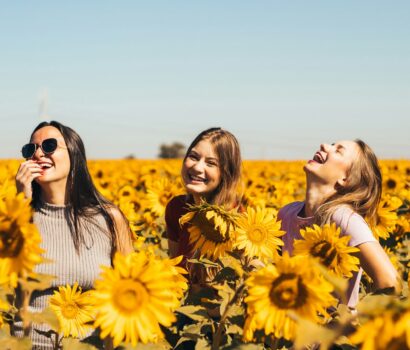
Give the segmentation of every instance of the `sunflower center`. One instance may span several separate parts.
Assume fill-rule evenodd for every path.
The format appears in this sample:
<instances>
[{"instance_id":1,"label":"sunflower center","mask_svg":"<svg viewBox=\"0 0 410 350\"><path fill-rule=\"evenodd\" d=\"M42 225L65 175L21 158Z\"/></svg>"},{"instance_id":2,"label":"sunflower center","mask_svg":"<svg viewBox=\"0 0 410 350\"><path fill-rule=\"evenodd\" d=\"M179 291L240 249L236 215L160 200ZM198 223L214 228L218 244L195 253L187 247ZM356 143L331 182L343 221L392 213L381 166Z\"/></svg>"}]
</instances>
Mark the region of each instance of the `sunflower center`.
<instances>
[{"instance_id":1,"label":"sunflower center","mask_svg":"<svg viewBox=\"0 0 410 350\"><path fill-rule=\"evenodd\" d=\"M114 291L113 296L113 303L121 312L126 313L134 313L147 303L149 298L146 289L143 284L137 281L131 280L124 280L119 282Z\"/></svg>"},{"instance_id":2,"label":"sunflower center","mask_svg":"<svg viewBox=\"0 0 410 350\"><path fill-rule=\"evenodd\" d=\"M65 303L61 309L61 311L63 315L66 319L75 319L78 314L78 307L75 302L70 301L70 302Z\"/></svg>"},{"instance_id":3,"label":"sunflower center","mask_svg":"<svg viewBox=\"0 0 410 350\"><path fill-rule=\"evenodd\" d=\"M0 258L14 258L18 256L24 244L24 238L21 232L14 221L11 225L7 225L8 227L3 226L0 230Z\"/></svg>"},{"instance_id":4,"label":"sunflower center","mask_svg":"<svg viewBox=\"0 0 410 350\"><path fill-rule=\"evenodd\" d=\"M386 183L386 184L389 189L393 189L396 188L397 183L396 182L394 179L388 179Z\"/></svg>"},{"instance_id":5,"label":"sunflower center","mask_svg":"<svg viewBox=\"0 0 410 350\"><path fill-rule=\"evenodd\" d=\"M218 244L223 243L229 241L229 227L227 230L227 234L225 235L219 230L215 227L214 220L207 220L205 213L197 213L192 221L194 225L200 228L202 235L208 240Z\"/></svg>"},{"instance_id":6,"label":"sunflower center","mask_svg":"<svg viewBox=\"0 0 410 350\"><path fill-rule=\"evenodd\" d=\"M272 286L270 292L270 298L273 303L278 307L284 309L297 308L305 304L307 297L307 290L300 277L295 274L290 273L288 274L283 274L273 281Z\"/></svg>"},{"instance_id":7,"label":"sunflower center","mask_svg":"<svg viewBox=\"0 0 410 350\"><path fill-rule=\"evenodd\" d=\"M310 251L310 252L312 256L319 258L320 262L327 267L331 266L337 256L337 251L332 245L330 242L323 240L313 245Z\"/></svg>"},{"instance_id":8,"label":"sunflower center","mask_svg":"<svg viewBox=\"0 0 410 350\"><path fill-rule=\"evenodd\" d=\"M264 228L260 227L254 227L256 228L251 228L248 232L248 239L254 243L263 243L267 238L266 230Z\"/></svg>"}]
</instances>

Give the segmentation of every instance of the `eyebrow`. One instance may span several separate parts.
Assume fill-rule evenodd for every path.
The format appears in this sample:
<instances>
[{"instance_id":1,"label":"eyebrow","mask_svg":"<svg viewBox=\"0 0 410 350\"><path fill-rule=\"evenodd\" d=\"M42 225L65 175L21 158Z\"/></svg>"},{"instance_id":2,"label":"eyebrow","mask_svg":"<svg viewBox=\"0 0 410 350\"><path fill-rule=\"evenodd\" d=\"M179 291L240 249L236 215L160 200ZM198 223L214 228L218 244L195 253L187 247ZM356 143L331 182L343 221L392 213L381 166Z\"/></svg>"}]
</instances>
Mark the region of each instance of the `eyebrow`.
<instances>
[{"instance_id":1,"label":"eyebrow","mask_svg":"<svg viewBox=\"0 0 410 350\"><path fill-rule=\"evenodd\" d=\"M218 158L212 157L207 157L204 159L209 160L213 160L217 162L219 161ZM195 149L191 149L190 153L194 153L192 154L199 156L199 154L196 150L195 152Z\"/></svg>"},{"instance_id":2,"label":"eyebrow","mask_svg":"<svg viewBox=\"0 0 410 350\"><path fill-rule=\"evenodd\" d=\"M332 146L336 146L337 150L338 149L342 149L345 150L345 148L342 144L338 144L336 145L336 143L332 143Z\"/></svg>"}]
</instances>

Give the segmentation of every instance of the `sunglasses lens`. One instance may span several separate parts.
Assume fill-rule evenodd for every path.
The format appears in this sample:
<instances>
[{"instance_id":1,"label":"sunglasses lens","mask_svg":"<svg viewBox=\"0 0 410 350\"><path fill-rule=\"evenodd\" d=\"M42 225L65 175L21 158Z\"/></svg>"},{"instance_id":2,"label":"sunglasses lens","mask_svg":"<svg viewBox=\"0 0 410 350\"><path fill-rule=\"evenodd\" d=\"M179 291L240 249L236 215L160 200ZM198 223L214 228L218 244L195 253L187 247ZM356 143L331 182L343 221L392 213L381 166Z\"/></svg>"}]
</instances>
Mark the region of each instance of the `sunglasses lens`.
<instances>
[{"instance_id":1,"label":"sunglasses lens","mask_svg":"<svg viewBox=\"0 0 410 350\"><path fill-rule=\"evenodd\" d=\"M51 139L47 139L42 142L42 149L44 153L48 154L54 152L57 148L57 140L53 138L49 138Z\"/></svg>"},{"instance_id":2,"label":"sunglasses lens","mask_svg":"<svg viewBox=\"0 0 410 350\"><path fill-rule=\"evenodd\" d=\"M31 158L35 152L36 148L36 145L32 143L30 143L23 146L21 152L22 152L22 156L27 159L27 158Z\"/></svg>"}]
</instances>

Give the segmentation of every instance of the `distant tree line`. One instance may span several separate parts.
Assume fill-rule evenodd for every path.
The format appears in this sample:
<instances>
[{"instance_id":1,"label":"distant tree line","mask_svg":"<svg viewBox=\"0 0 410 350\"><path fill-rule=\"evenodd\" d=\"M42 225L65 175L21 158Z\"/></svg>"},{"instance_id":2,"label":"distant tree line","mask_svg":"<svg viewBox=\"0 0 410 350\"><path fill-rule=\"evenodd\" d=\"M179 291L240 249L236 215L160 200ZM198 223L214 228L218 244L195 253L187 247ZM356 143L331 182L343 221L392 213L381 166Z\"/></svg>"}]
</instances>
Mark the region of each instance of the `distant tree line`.
<instances>
[{"instance_id":1,"label":"distant tree line","mask_svg":"<svg viewBox=\"0 0 410 350\"><path fill-rule=\"evenodd\" d=\"M160 151L158 157L164 159L179 158L183 158L185 155L186 150L186 146L183 144L179 142L175 142L171 144L161 144L160 147Z\"/></svg>"}]
</instances>

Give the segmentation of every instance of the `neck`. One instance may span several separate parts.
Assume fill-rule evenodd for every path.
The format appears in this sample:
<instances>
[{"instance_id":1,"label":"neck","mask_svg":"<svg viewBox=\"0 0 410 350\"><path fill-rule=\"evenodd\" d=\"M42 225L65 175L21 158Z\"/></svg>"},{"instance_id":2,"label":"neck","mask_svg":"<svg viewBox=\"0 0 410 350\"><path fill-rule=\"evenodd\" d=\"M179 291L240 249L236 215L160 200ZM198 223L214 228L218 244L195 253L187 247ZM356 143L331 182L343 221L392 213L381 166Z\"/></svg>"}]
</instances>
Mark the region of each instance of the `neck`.
<instances>
[{"instance_id":1,"label":"neck","mask_svg":"<svg viewBox=\"0 0 410 350\"><path fill-rule=\"evenodd\" d=\"M198 205L203 201L205 200L208 203L210 203L210 199L209 197L198 194L192 194L193 200L194 198L194 202L197 206Z\"/></svg>"},{"instance_id":2,"label":"neck","mask_svg":"<svg viewBox=\"0 0 410 350\"><path fill-rule=\"evenodd\" d=\"M307 186L305 199L304 216L309 217L314 216L320 205L322 205L325 201L328 198L335 193L335 190L327 185L320 184L316 183L308 183Z\"/></svg>"},{"instance_id":3,"label":"neck","mask_svg":"<svg viewBox=\"0 0 410 350\"><path fill-rule=\"evenodd\" d=\"M65 205L67 200L66 197L66 188L65 183L63 184L57 183L53 183L41 187L41 197L43 201L50 204L59 205Z\"/></svg>"}]
</instances>

